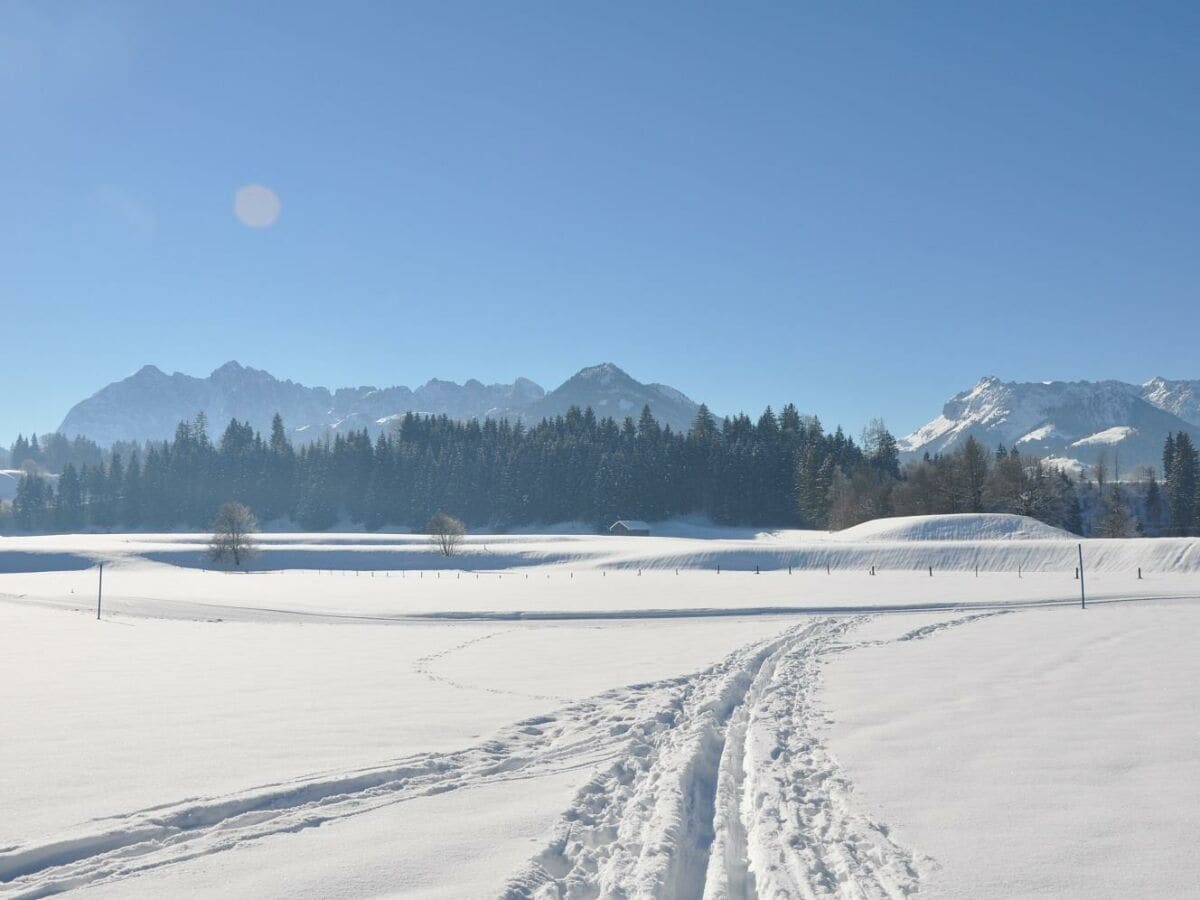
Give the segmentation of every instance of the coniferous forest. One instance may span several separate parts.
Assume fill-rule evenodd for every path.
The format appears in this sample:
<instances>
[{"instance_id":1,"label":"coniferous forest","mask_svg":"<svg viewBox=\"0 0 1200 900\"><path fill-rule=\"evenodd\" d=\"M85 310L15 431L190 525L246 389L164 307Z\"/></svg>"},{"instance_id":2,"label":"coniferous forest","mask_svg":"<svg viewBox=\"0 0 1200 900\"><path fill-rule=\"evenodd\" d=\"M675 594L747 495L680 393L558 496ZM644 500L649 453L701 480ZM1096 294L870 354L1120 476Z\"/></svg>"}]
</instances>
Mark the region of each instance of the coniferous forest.
<instances>
[{"instance_id":1,"label":"coniferous forest","mask_svg":"<svg viewBox=\"0 0 1200 900\"><path fill-rule=\"evenodd\" d=\"M1164 485L1151 478L1138 487L1079 480L1001 447L990 451L972 439L952 453L901 464L895 439L877 419L856 443L838 428L831 433L789 404L778 415L769 408L755 421L744 414L718 421L703 405L686 435L661 426L648 411L619 423L580 409L530 427L507 421L464 421L408 413L390 433L373 438L362 430L295 447L277 415L267 437L234 420L214 442L203 417L179 424L173 440L116 448L105 454L88 442L50 439L59 462L57 477L48 477L41 444L20 439L13 449L14 463L27 466L4 526L20 532L207 529L221 504L235 500L249 506L261 522L286 522L305 530L420 528L438 511L449 512L477 530L502 531L517 527L573 521L602 526L622 516L653 521L683 515L702 515L717 523L772 527L839 529L882 516L984 511L1021 513L1077 533L1110 536L1195 533L1199 530L1195 449L1185 433L1171 439L1164 451Z\"/></svg>"}]
</instances>

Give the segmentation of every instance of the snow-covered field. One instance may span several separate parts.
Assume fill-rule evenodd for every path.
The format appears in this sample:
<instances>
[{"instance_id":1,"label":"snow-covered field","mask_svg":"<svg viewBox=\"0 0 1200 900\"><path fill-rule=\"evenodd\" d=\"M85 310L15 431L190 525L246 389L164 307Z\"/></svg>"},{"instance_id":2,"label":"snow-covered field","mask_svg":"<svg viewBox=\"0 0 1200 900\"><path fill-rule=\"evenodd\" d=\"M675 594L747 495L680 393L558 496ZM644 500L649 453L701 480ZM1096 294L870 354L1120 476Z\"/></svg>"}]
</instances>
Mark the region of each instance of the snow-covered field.
<instances>
[{"instance_id":1,"label":"snow-covered field","mask_svg":"<svg viewBox=\"0 0 1200 900\"><path fill-rule=\"evenodd\" d=\"M0 538L0 896L36 897L76 888L88 896L710 897L1055 896L1183 896L1200 883L1200 864L1189 851L1200 820L1200 664L1194 649L1200 617L1200 541L1084 541L1089 610L1079 611L1074 538L1011 516L878 521L838 535L792 532L759 535L675 525L672 537L472 536L457 559L437 558L422 537L389 535L265 535L255 573L226 575L202 568L203 537L176 534ZM104 561L104 619L95 621L96 563Z\"/></svg>"}]
</instances>

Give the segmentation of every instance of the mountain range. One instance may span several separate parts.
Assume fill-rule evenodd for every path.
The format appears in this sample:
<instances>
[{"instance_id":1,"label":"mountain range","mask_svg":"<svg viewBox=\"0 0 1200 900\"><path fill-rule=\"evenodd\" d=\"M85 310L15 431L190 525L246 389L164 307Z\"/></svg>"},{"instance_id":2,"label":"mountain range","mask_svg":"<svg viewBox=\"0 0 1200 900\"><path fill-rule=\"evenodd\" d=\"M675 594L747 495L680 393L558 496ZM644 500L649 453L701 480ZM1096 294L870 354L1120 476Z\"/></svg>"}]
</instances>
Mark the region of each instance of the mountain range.
<instances>
[{"instance_id":1,"label":"mountain range","mask_svg":"<svg viewBox=\"0 0 1200 900\"><path fill-rule=\"evenodd\" d=\"M277 411L294 440L304 441L351 430L383 431L408 412L449 416L456 419L504 418L531 423L565 413L572 406L591 407L599 417L637 417L647 404L659 422L684 431L693 422L698 405L679 390L662 384L639 382L611 362L584 368L550 392L527 378L518 378L511 384L485 384L473 379L462 384L435 379L413 389L404 386L339 388L309 387L230 361L205 377L169 374L151 365L105 387L70 410L58 430L68 436L83 435L107 447L119 441L171 438L179 422L203 412L217 434L232 417L246 422L266 434ZM1140 385L1117 381L1005 382L991 375L950 399L936 418L898 441L904 459L952 451L973 436L990 449L1003 444L1077 470L1101 460L1127 474L1146 464L1161 468L1161 450L1168 432L1187 431L1200 441L1200 381L1154 378Z\"/></svg>"},{"instance_id":2,"label":"mountain range","mask_svg":"<svg viewBox=\"0 0 1200 900\"><path fill-rule=\"evenodd\" d=\"M106 447L116 442L170 439L180 421L191 420L202 411L214 429L221 430L230 419L245 421L266 434L277 411L294 439L307 440L333 433L364 429L377 434L408 412L449 416L456 419L506 418L532 423L567 412L570 406L591 407L599 417L637 417L647 404L660 423L685 430L694 418L698 405L676 389L658 383L642 384L610 362L583 369L550 393L529 379L518 378L511 384L485 384L473 379L462 384L434 379L413 390L405 386L340 388L310 387L231 361L204 377L166 373L150 364L73 406L57 430L68 436L83 435Z\"/></svg>"},{"instance_id":3,"label":"mountain range","mask_svg":"<svg viewBox=\"0 0 1200 900\"><path fill-rule=\"evenodd\" d=\"M1069 468L1095 465L1103 457L1111 472L1116 465L1127 475L1136 467L1152 465L1161 472L1161 453L1167 433L1185 431L1200 439L1200 381L1153 379L1139 385L1117 381L1037 382L1005 382L995 377L985 377L970 389L955 395L944 406L941 415L898 441L902 454L908 457L952 451L972 436L989 448L1002 445L1044 458L1050 458Z\"/></svg>"}]
</instances>

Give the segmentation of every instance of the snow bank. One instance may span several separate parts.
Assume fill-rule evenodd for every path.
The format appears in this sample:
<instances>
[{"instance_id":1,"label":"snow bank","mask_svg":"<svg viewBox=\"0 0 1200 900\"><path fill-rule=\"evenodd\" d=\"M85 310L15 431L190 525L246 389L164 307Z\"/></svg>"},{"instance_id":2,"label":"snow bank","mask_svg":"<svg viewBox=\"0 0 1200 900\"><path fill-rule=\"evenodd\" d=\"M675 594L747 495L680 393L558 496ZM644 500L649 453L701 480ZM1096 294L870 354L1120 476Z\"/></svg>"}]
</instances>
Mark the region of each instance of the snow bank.
<instances>
[{"instance_id":1,"label":"snow bank","mask_svg":"<svg viewBox=\"0 0 1200 900\"><path fill-rule=\"evenodd\" d=\"M928 541L932 540L977 541L1004 539L1075 539L1071 533L1045 524L1033 518L1011 514L989 513L897 517L878 519L835 533L836 539L849 542L870 541Z\"/></svg>"}]
</instances>

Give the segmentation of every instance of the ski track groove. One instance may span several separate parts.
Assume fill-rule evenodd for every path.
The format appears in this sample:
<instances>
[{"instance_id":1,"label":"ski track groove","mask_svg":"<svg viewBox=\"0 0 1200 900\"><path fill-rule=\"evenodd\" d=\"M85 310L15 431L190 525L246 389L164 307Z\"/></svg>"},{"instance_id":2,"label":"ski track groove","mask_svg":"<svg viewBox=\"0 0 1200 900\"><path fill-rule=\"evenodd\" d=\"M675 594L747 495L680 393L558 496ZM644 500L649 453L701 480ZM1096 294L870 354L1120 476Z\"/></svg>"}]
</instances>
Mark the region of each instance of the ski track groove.
<instances>
[{"instance_id":1,"label":"ski track groove","mask_svg":"<svg viewBox=\"0 0 1200 900\"><path fill-rule=\"evenodd\" d=\"M406 801L443 792L586 769L592 771L542 849L500 891L504 900L587 900L653 897L723 900L787 897L892 898L915 892L927 861L894 843L887 828L857 811L850 784L819 737L828 722L815 699L823 655L887 642L845 643L842 636L870 616L816 619L735 651L719 663L692 675L620 688L514 724L474 747L454 752L417 754L369 768L313 775L222 797L195 798L99 819L43 842L0 849L0 897L31 900L94 884L111 882L278 834L297 832ZM432 679L471 689L429 671L444 656L506 632L490 632L418 660L416 669ZM988 612L913 629L895 640L916 640L1002 612Z\"/></svg>"},{"instance_id":2,"label":"ski track groove","mask_svg":"<svg viewBox=\"0 0 1200 900\"><path fill-rule=\"evenodd\" d=\"M854 801L852 786L820 738L828 722L816 698L824 656L886 641L846 643L842 636L869 617L819 619L789 629L775 639L743 647L718 664L680 683L665 682L654 698L660 712L647 707L622 756L606 771L597 772L563 815L546 847L513 876L501 893L502 900L626 900L633 898L700 898L704 900L753 900L757 898L899 898L917 892L922 872L933 863L896 843L887 826L863 814ZM895 641L916 640L999 613L984 613L910 630Z\"/></svg>"},{"instance_id":3,"label":"ski track groove","mask_svg":"<svg viewBox=\"0 0 1200 900\"><path fill-rule=\"evenodd\" d=\"M462 690L512 696L563 703L568 702L568 698L556 695L525 692L466 683L437 673L433 669L434 664L443 661L449 656L472 646L512 632L517 629L510 628L499 631L490 632L462 642L451 647L428 654L416 660L413 665L413 671L431 681Z\"/></svg>"}]
</instances>

